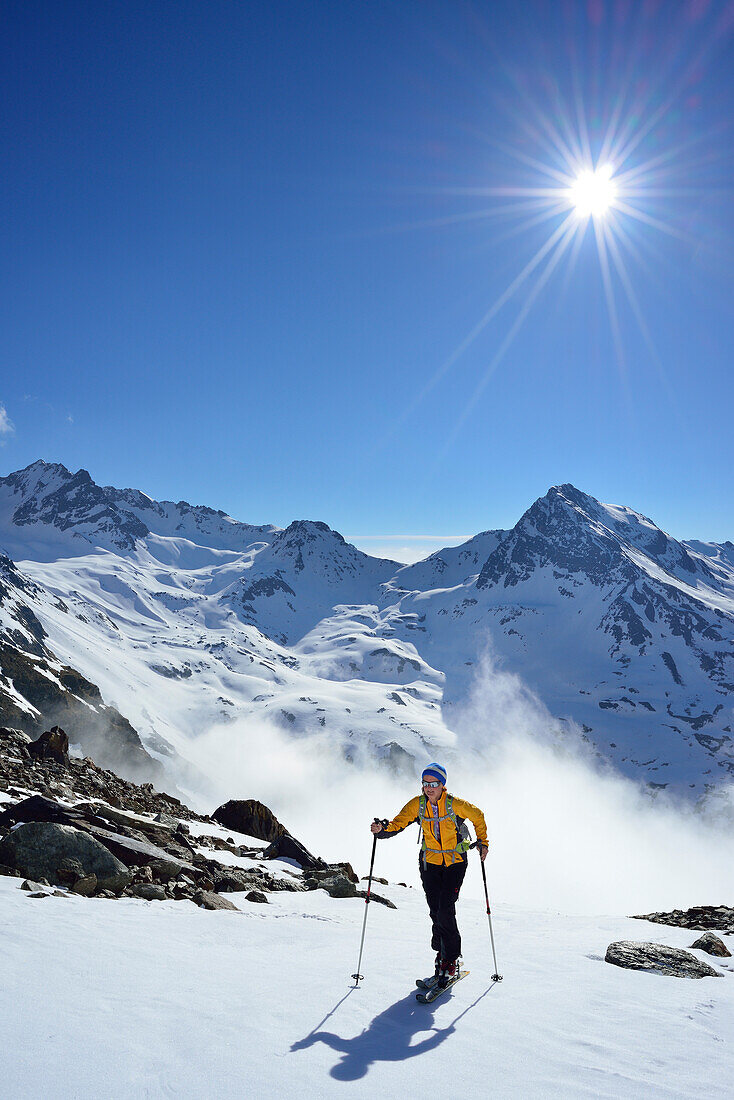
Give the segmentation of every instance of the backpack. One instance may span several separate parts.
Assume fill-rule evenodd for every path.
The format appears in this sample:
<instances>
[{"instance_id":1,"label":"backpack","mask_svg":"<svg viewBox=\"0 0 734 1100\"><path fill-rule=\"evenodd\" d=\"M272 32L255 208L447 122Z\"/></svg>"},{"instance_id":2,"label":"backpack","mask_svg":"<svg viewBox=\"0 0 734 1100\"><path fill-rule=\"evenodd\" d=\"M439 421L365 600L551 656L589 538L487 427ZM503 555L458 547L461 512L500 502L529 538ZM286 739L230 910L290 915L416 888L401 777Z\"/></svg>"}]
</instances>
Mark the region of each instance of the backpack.
<instances>
[{"instance_id":1,"label":"backpack","mask_svg":"<svg viewBox=\"0 0 734 1100\"><path fill-rule=\"evenodd\" d=\"M452 856L451 863L455 862L457 854L461 856L472 846L471 836L465 820L457 816L453 809L453 795L446 795L446 813L438 819L439 823L448 818L453 822L456 831L457 843L453 849L429 849L433 851L439 851L443 854ZM427 799L425 795L421 795L419 801L419 842L422 846L423 853L429 850L426 844L423 823L426 817L426 811Z\"/></svg>"}]
</instances>

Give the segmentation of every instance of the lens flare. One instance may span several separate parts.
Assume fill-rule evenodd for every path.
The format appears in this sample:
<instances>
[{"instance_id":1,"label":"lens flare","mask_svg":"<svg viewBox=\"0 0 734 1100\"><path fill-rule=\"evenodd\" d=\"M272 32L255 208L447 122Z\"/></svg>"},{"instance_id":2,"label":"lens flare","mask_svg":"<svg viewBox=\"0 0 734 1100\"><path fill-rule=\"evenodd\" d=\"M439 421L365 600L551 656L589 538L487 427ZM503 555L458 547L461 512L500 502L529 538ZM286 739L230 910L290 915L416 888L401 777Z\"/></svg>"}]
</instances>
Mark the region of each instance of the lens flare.
<instances>
[{"instance_id":1,"label":"lens flare","mask_svg":"<svg viewBox=\"0 0 734 1100\"><path fill-rule=\"evenodd\" d=\"M605 164L593 169L585 169L579 173L569 190L569 199L578 219L603 219L614 205L618 189L613 177L613 168L611 164Z\"/></svg>"}]
</instances>

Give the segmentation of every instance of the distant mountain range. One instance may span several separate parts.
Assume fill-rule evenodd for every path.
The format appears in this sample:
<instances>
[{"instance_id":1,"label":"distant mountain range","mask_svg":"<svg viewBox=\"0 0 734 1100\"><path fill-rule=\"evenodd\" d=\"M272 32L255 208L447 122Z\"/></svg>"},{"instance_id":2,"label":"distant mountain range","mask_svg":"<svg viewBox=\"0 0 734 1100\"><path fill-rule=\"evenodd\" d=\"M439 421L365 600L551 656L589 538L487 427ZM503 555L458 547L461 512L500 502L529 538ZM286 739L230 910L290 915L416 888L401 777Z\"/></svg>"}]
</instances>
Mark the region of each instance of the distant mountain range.
<instances>
[{"instance_id":1,"label":"distant mountain range","mask_svg":"<svg viewBox=\"0 0 734 1100\"><path fill-rule=\"evenodd\" d=\"M458 749L456 717L476 690L488 644L496 666L516 674L539 696L560 728L573 721L602 757L624 774L701 799L734 774L734 545L677 541L630 508L606 505L570 485L554 486L507 531L489 531L407 567L362 553L322 522L297 520L284 529L242 523L209 508L153 500L136 490L99 487L87 473L40 461L0 481L0 721L34 732L60 716L83 751L135 778L163 767L180 775L193 739L216 724L265 721L300 739L317 733L329 737L348 759L376 756L395 768ZM474 743L482 745L481 715Z\"/></svg>"}]
</instances>

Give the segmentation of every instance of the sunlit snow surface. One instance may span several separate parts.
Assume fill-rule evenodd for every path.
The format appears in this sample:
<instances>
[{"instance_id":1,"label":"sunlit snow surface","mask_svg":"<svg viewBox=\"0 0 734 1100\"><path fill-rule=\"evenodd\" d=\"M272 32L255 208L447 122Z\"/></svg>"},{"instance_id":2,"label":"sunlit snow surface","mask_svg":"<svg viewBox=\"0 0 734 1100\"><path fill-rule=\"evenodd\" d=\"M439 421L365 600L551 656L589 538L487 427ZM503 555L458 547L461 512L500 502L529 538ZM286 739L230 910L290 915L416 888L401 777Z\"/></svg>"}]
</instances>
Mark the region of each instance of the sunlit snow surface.
<instances>
[{"instance_id":1,"label":"sunlit snow surface","mask_svg":"<svg viewBox=\"0 0 734 1100\"><path fill-rule=\"evenodd\" d=\"M247 903L241 895L230 895L242 912L207 912L190 903L70 898L28 899L14 879L0 878L0 928L3 946L3 1010L0 1016L2 1091L7 1100L187 1097L425 1096L427 1082L438 1082L453 1095L507 1098L574 1097L686 1100L730 1097L734 1070L734 972L713 959L723 978L686 980L621 970L602 961L608 943L620 939L652 940L687 948L697 934L615 916L579 917L552 911L495 906L493 916L501 983L493 984L487 920L482 902L462 895L459 912L468 977L434 1006L419 1005L414 998L414 977L432 970L425 902L419 888L379 887L399 908L370 905L360 989L352 989L364 909L360 900L331 900L324 892L272 894L268 906Z\"/></svg>"}]
</instances>

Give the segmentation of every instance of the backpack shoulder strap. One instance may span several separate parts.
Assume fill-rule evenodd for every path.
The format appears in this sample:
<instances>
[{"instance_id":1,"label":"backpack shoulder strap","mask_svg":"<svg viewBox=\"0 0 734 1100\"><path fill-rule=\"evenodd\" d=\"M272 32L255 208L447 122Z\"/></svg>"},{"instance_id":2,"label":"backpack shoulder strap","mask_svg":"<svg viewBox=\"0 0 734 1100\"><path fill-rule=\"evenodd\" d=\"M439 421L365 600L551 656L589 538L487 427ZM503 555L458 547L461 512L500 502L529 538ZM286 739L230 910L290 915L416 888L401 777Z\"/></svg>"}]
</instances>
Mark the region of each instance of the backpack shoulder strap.
<instances>
[{"instance_id":1,"label":"backpack shoulder strap","mask_svg":"<svg viewBox=\"0 0 734 1100\"><path fill-rule=\"evenodd\" d=\"M422 794L419 799L419 810L418 823L419 827L418 838L418 845L422 843L425 848L425 840L423 834L423 824L426 814L426 796Z\"/></svg>"}]
</instances>

